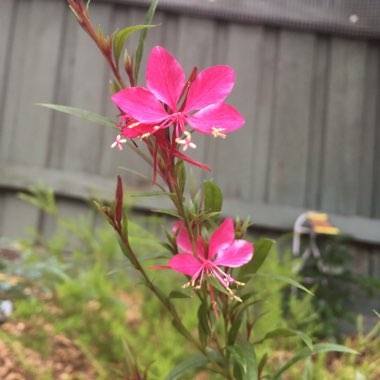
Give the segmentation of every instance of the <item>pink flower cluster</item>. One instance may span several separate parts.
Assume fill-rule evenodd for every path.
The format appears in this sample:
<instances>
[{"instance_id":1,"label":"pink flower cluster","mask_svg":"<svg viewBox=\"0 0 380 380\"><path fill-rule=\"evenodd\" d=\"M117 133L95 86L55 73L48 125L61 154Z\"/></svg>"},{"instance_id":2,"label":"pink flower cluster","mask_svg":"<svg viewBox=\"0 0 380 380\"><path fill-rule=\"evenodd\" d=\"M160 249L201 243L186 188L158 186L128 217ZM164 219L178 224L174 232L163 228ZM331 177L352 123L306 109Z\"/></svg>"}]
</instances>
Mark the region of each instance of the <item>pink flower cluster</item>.
<instances>
[{"instance_id":1,"label":"pink flower cluster","mask_svg":"<svg viewBox=\"0 0 380 380\"><path fill-rule=\"evenodd\" d=\"M203 282L204 276L213 276L228 290L233 298L237 298L232 292L229 287L231 283L242 284L236 280L227 272L227 268L239 267L249 262L253 256L253 245L245 240L235 239L235 232L233 222L231 218L227 218L215 231L211 236L208 245L204 239L199 235L195 249L194 250L190 238L182 223L176 223L173 230L177 233L177 245L182 251L171 258L168 263L168 267L178 272L191 276L190 281L184 286L191 286L195 288L200 288Z\"/></svg>"},{"instance_id":2,"label":"pink flower cluster","mask_svg":"<svg viewBox=\"0 0 380 380\"><path fill-rule=\"evenodd\" d=\"M156 45L152 50L148 62L146 76L147 88L141 87L132 87L124 89L113 95L112 100L123 113L119 125L122 129L120 135L129 138L138 138L143 139L155 134L164 129L173 126L173 139L171 144L182 145L184 150L197 147L191 140L191 135L185 126L189 125L194 130L202 133L224 138L226 134L241 127L245 122L238 110L223 102L232 89L235 79L234 71L228 66L216 66L203 70L194 78L186 79L183 69L176 59L163 48ZM161 138L160 146L164 145Z\"/></svg>"}]
</instances>

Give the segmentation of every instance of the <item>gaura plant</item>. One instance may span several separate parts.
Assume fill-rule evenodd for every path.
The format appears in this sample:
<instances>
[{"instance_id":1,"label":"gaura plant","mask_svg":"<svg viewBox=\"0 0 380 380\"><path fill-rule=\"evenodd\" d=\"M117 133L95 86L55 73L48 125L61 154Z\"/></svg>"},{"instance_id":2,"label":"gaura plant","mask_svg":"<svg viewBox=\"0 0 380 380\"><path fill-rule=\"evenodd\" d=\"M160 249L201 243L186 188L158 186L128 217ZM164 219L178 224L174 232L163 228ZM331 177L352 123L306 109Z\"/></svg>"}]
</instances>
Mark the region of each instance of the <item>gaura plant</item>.
<instances>
[{"instance_id":1,"label":"gaura plant","mask_svg":"<svg viewBox=\"0 0 380 380\"><path fill-rule=\"evenodd\" d=\"M148 59L146 75L146 87L137 86L140 66L148 29L156 26L151 24L158 0L153 0L147 14L144 24L117 30L109 36L104 36L101 27L95 30L89 16L89 3L85 4L80 0L66 0L81 26L96 44L109 66L114 78L111 83L112 97L119 122L77 108L48 104L44 106L117 129L115 141L112 145L122 151L124 146L132 149L152 167L152 184L160 190L151 194L166 196L172 201L174 210L156 210L176 218L172 231L166 231L167 242L163 243L169 252L168 259L149 268L145 268L130 242L128 232L128 218L123 206L123 191L122 178L118 176L115 200L111 206L96 204L115 231L124 254L139 274L143 282L162 304L172 321L173 327L192 344L197 353L189 357L172 370L167 379L177 379L188 371L206 370L221 378L232 379L279 379L285 371L300 360L319 352L331 351L354 352L344 347L332 344L312 344L311 339L300 331L278 328L261 335L258 341L254 332L255 320L252 309L256 303L253 278L270 252L274 242L263 238L253 245L244 238L249 222L234 221L230 218L221 220L222 192L213 181L205 181L203 190L187 192L187 165L193 165L202 170L211 171L204 163L197 162L185 154L188 148L196 149L197 132L225 139L229 133L242 127L245 122L239 111L224 102L234 86L235 74L230 66L214 66L199 72L195 66L187 78L179 62L163 47L157 46L153 48ZM298 336L307 346L280 368L271 372L266 367L268 352L260 358L256 358L256 347L264 341L279 336ZM198 316L198 335L185 326L172 299L195 297L199 300ZM158 270L160 274L165 270L173 270L185 275L183 283L173 283L174 290L167 295L151 279L152 272ZM121 57L127 38L135 32L141 33L136 53L130 56L125 49L121 64ZM307 291L295 280L277 277ZM145 144L147 153L142 148Z\"/></svg>"}]
</instances>

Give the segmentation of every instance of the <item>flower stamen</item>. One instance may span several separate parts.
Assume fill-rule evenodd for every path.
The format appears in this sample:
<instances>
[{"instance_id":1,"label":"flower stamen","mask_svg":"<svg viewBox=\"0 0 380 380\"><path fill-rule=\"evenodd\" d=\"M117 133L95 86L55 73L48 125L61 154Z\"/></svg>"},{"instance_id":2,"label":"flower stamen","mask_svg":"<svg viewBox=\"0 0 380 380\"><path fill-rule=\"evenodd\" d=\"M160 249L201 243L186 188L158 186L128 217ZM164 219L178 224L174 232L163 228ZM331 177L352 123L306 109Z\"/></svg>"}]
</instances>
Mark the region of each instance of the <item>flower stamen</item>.
<instances>
[{"instance_id":1,"label":"flower stamen","mask_svg":"<svg viewBox=\"0 0 380 380\"><path fill-rule=\"evenodd\" d=\"M140 122L137 122L133 123L129 125L128 124L128 128L133 128L141 124Z\"/></svg>"},{"instance_id":2,"label":"flower stamen","mask_svg":"<svg viewBox=\"0 0 380 380\"><path fill-rule=\"evenodd\" d=\"M150 133L145 133L140 136L140 140L142 140L150 136L152 134Z\"/></svg>"},{"instance_id":3,"label":"flower stamen","mask_svg":"<svg viewBox=\"0 0 380 380\"><path fill-rule=\"evenodd\" d=\"M222 132L226 130L226 128L218 128L212 127L212 132L211 132L214 137L215 138L219 137L223 139L225 139L227 137L226 134L220 132Z\"/></svg>"}]
</instances>

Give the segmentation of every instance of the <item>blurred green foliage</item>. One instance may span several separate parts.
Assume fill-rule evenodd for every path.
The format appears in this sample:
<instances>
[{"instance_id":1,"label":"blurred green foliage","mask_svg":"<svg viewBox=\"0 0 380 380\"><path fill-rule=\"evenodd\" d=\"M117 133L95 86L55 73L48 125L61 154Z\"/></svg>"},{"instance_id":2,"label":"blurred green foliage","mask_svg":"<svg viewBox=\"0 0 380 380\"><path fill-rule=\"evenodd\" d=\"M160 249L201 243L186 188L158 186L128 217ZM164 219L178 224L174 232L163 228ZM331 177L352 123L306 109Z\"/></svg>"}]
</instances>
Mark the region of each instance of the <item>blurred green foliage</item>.
<instances>
[{"instance_id":1,"label":"blurred green foliage","mask_svg":"<svg viewBox=\"0 0 380 380\"><path fill-rule=\"evenodd\" d=\"M39 324L44 323L52 325L54 334L61 333L74 341L85 354L96 370L98 379L134 379L133 375L137 365L141 374L147 367L149 379L162 380L178 362L187 358L192 349L184 339L176 333L160 304L148 292L128 265L118 246L113 230L93 212L81 220L61 217L55 204L50 204L47 210L54 210L55 232L47 239L36 234L28 241L19 242L20 253L15 260L2 260L2 271L5 275L21 278L19 282L11 284L7 281L0 281L0 290L4 298L12 299L15 304L15 313L11 316L13 320ZM275 353L268 359L267 374L273 374L298 351L305 347L301 339L275 336L260 343L268 332L277 329L300 329L310 336L314 336L324 327L313 304L315 297L306 294L301 298L292 295L286 282L278 281L266 276L257 276L247 283L244 292L254 294L250 317L254 325L257 359L261 360L269 350ZM347 340L346 344L364 354L359 358L353 355L325 354L299 363L287 375L286 379L345 379L372 380L379 365L380 340L378 334L380 323L368 336L359 331L358 337ZM130 239L136 251L140 253L146 267L157 263L157 258L170 255L151 231L160 233L167 220L153 216L140 218L140 224L129 222ZM292 273L294 260L289 253L280 253L273 249L260 270L280 276L295 278ZM15 339L23 345L39 352L43 358L49 356L49 333L42 329L35 329L18 337L7 335L7 339ZM196 296L192 291L186 291L190 298L179 298L174 301L184 316L183 322L195 335L197 327ZM167 294L177 285L180 291L185 279L179 273L151 270L154 280ZM52 379L48 373L39 373L36 378ZM339 373L331 375L333 363L339 367ZM286 302L286 318L284 318L284 302ZM212 378L218 380L216 373Z\"/></svg>"}]
</instances>

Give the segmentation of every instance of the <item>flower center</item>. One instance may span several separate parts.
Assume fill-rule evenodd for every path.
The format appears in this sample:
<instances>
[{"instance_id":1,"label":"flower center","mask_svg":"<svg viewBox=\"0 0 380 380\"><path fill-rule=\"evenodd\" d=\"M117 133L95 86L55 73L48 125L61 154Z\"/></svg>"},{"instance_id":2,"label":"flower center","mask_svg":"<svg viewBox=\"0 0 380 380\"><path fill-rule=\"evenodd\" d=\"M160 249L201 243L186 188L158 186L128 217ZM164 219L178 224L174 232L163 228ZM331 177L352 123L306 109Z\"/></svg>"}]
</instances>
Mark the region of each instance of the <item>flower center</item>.
<instances>
[{"instance_id":1,"label":"flower center","mask_svg":"<svg viewBox=\"0 0 380 380\"><path fill-rule=\"evenodd\" d=\"M223 271L216 265L209 260L205 260L202 264L198 270L193 276L190 281L183 286L184 289L190 286L197 290L201 288L203 282L203 278L205 273L209 277L213 276L223 285L230 295L231 299L241 302L243 301L240 298L234 294L232 290L229 287L230 283L234 282L237 286L243 286L244 283L239 282L232 278L230 274L228 274Z\"/></svg>"}]
</instances>

